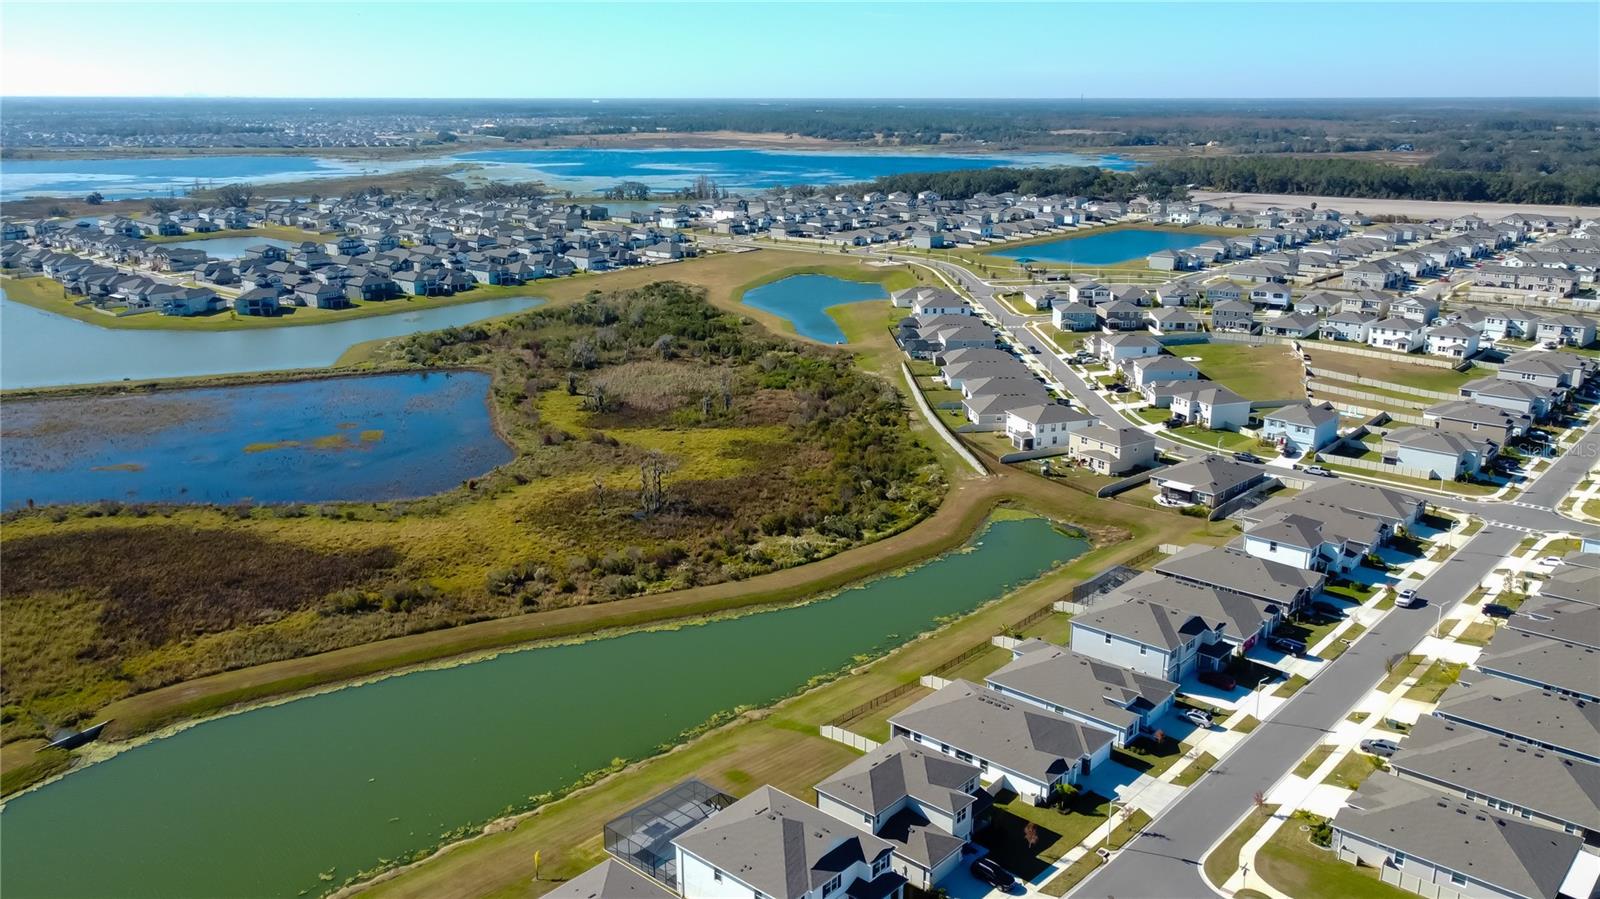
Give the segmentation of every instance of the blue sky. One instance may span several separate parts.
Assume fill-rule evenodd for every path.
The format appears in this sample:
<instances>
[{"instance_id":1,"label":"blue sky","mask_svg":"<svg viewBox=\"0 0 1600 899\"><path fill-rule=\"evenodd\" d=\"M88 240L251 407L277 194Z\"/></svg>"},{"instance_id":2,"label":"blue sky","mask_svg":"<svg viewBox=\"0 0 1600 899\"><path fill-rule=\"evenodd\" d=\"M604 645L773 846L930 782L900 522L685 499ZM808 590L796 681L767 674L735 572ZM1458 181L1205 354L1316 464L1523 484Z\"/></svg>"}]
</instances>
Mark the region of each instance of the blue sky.
<instances>
[{"instance_id":1,"label":"blue sky","mask_svg":"<svg viewBox=\"0 0 1600 899\"><path fill-rule=\"evenodd\" d=\"M1584 96L1600 95L1600 2L1397 3L1021 2L703 2L699 3L325 2L318 0L81 3L70 0L5 0L0 7L0 87L6 95L382 97L1156 97ZM1531 47L1536 57L1520 62L1516 54Z\"/></svg>"}]
</instances>

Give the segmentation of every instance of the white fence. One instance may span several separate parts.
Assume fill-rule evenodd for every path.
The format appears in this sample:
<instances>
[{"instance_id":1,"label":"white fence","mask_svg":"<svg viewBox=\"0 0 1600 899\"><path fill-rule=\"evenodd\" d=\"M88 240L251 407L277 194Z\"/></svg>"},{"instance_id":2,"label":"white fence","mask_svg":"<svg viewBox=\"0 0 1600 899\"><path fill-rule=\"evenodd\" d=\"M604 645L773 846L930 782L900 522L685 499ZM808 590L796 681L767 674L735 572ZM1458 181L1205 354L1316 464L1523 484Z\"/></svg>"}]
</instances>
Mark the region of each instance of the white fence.
<instances>
[{"instance_id":1,"label":"white fence","mask_svg":"<svg viewBox=\"0 0 1600 899\"><path fill-rule=\"evenodd\" d=\"M1428 470L1396 465L1391 465L1365 460L1334 456L1327 456L1328 461L1341 466L1411 477L1426 480L1430 479L1432 473Z\"/></svg>"},{"instance_id":2,"label":"white fence","mask_svg":"<svg viewBox=\"0 0 1600 899\"><path fill-rule=\"evenodd\" d=\"M950 446L982 477L991 474L982 464L949 430L929 405L908 365L902 360L902 371L906 384L919 408L931 425Z\"/></svg>"},{"instance_id":3,"label":"white fence","mask_svg":"<svg viewBox=\"0 0 1600 899\"><path fill-rule=\"evenodd\" d=\"M1308 382L1308 386L1315 391L1385 404L1382 408L1387 409L1392 406L1398 406L1402 408L1421 410L1432 404L1419 399L1413 400L1362 391L1318 379L1314 379Z\"/></svg>"},{"instance_id":4,"label":"white fence","mask_svg":"<svg viewBox=\"0 0 1600 899\"><path fill-rule=\"evenodd\" d=\"M1313 370L1315 378L1349 382L1364 386L1372 386L1438 400L1455 400L1461 398L1457 394L1448 392L1431 390L1398 384L1393 382L1350 374L1343 372L1317 370L1313 365Z\"/></svg>"},{"instance_id":5,"label":"white fence","mask_svg":"<svg viewBox=\"0 0 1600 899\"><path fill-rule=\"evenodd\" d=\"M991 638L991 644L997 647L1008 650L1013 650L1024 641L1005 635L996 635Z\"/></svg>"},{"instance_id":6,"label":"white fence","mask_svg":"<svg viewBox=\"0 0 1600 899\"><path fill-rule=\"evenodd\" d=\"M1308 341L1304 346L1304 352L1309 353L1330 351L1369 358L1373 358L1437 368L1455 368L1460 362L1414 353L1400 353L1365 348L1338 341Z\"/></svg>"},{"instance_id":7,"label":"white fence","mask_svg":"<svg viewBox=\"0 0 1600 899\"><path fill-rule=\"evenodd\" d=\"M847 730L831 725L821 725L820 730L820 736L844 744L863 752L869 752L879 747L880 744Z\"/></svg>"},{"instance_id":8,"label":"white fence","mask_svg":"<svg viewBox=\"0 0 1600 899\"><path fill-rule=\"evenodd\" d=\"M1346 402L1330 401L1340 413L1364 419L1371 418L1376 412L1382 412L1386 414L1393 420L1407 424L1420 425L1425 423L1421 416L1411 414L1390 408L1376 408Z\"/></svg>"},{"instance_id":9,"label":"white fence","mask_svg":"<svg viewBox=\"0 0 1600 899\"><path fill-rule=\"evenodd\" d=\"M942 689L953 682L948 679L929 674L921 676L919 682L921 686L936 690Z\"/></svg>"}]
</instances>

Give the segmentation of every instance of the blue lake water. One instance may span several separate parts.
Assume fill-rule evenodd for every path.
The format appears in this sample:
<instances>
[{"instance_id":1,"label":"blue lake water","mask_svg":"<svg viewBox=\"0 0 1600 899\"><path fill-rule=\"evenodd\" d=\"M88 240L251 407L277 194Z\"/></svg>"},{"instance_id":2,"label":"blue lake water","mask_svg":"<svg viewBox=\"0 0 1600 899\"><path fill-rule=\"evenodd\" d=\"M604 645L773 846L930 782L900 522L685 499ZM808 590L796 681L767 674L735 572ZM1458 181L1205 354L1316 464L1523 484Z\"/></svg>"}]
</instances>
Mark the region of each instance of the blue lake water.
<instances>
[{"instance_id":1,"label":"blue lake water","mask_svg":"<svg viewBox=\"0 0 1600 899\"><path fill-rule=\"evenodd\" d=\"M292 242L274 238L253 237L228 237L205 239L199 239L170 243L165 246L198 249L217 259L229 261L239 259L250 249L257 246L268 245L288 249L296 248L298 244Z\"/></svg>"},{"instance_id":2,"label":"blue lake water","mask_svg":"<svg viewBox=\"0 0 1600 899\"><path fill-rule=\"evenodd\" d=\"M991 253L997 256L1046 262L1092 265L1106 265L1145 257L1154 252L1169 249L1186 249L1214 239L1211 235L1146 229L1125 229L1067 238Z\"/></svg>"},{"instance_id":3,"label":"blue lake water","mask_svg":"<svg viewBox=\"0 0 1600 899\"><path fill-rule=\"evenodd\" d=\"M544 301L534 297L499 298L322 324L223 331L132 330L104 328L7 300L0 288L0 389L6 389L325 367L333 364L343 352L358 343L459 326L532 308Z\"/></svg>"},{"instance_id":4,"label":"blue lake water","mask_svg":"<svg viewBox=\"0 0 1600 899\"><path fill-rule=\"evenodd\" d=\"M369 161L286 155L194 155L144 158L7 160L0 169L0 200L11 200L26 196L82 196L94 191L111 200L185 194L194 187L214 187L229 183L261 184L348 176L439 164L439 160Z\"/></svg>"},{"instance_id":5,"label":"blue lake water","mask_svg":"<svg viewBox=\"0 0 1600 899\"><path fill-rule=\"evenodd\" d=\"M742 298L742 303L781 317L793 324L797 333L808 338L827 343L842 343L847 339L838 324L826 311L830 307L862 301L888 298L888 294L880 284L852 281L819 274L802 274L788 277L747 291Z\"/></svg>"},{"instance_id":6,"label":"blue lake water","mask_svg":"<svg viewBox=\"0 0 1600 899\"><path fill-rule=\"evenodd\" d=\"M809 679L903 644L946 617L965 613L1085 551L1086 541L1065 536L1040 519L996 521L973 546L896 576L884 577L810 604L701 624L513 653L453 668L418 672L217 719L135 748L7 802L0 851L0 890L8 897L235 897L319 895L382 859L405 859L457 828L496 816L533 796L562 788L617 758L637 759L722 710L767 704L802 687Z\"/></svg>"},{"instance_id":7,"label":"blue lake water","mask_svg":"<svg viewBox=\"0 0 1600 899\"><path fill-rule=\"evenodd\" d=\"M109 200L186 194L190 189L239 182L266 184L383 173L464 162L485 167L473 176L499 180L542 180L561 189L584 190L608 187L623 179L641 181L660 191L688 186L700 175L710 176L726 188L758 189L781 184L835 184L862 181L890 174L1004 166L1094 165L1125 171L1138 163L1119 156L1086 156L1075 154L966 154L785 151L757 149L600 149L568 148L477 151L446 157L379 161L279 155L198 155L146 158L7 160L0 172L0 201L30 196L81 196L96 190Z\"/></svg>"},{"instance_id":8,"label":"blue lake water","mask_svg":"<svg viewBox=\"0 0 1600 899\"><path fill-rule=\"evenodd\" d=\"M894 174L1012 166L1098 166L1121 170L1133 169L1137 163L1119 156L1084 156L1076 154L991 154L887 153L796 151L753 149L513 149L463 153L453 159L487 166L486 177L502 180L538 179L566 189L591 189L610 186L623 179L643 182L659 192L688 187L701 175L714 179L723 188L750 190L797 184L823 185L859 182Z\"/></svg>"},{"instance_id":9,"label":"blue lake water","mask_svg":"<svg viewBox=\"0 0 1600 899\"><path fill-rule=\"evenodd\" d=\"M478 372L434 372L349 377L227 387L177 390L126 396L56 398L8 401L0 436L0 502L7 510L28 504L83 503L104 500L189 503L375 501L440 493L509 461L514 453L494 432L487 403L489 375Z\"/></svg>"}]
</instances>

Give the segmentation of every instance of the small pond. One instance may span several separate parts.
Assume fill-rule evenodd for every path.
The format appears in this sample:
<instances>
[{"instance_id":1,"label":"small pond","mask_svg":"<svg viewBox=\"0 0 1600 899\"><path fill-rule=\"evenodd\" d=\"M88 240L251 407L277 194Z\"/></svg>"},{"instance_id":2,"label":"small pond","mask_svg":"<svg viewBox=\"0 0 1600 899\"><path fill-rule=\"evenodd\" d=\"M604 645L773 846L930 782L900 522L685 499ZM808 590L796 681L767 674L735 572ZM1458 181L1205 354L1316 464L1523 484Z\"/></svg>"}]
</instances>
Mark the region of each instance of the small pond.
<instances>
[{"instance_id":1,"label":"small pond","mask_svg":"<svg viewBox=\"0 0 1600 899\"><path fill-rule=\"evenodd\" d=\"M888 294L881 285L869 282L859 282L818 274L804 274L792 276L748 290L741 299L745 304L781 317L793 324L796 332L802 336L825 343L843 343L847 338L839 325L827 311L830 307L869 300L888 299Z\"/></svg>"},{"instance_id":2,"label":"small pond","mask_svg":"<svg viewBox=\"0 0 1600 899\"><path fill-rule=\"evenodd\" d=\"M489 376L478 372L435 372L321 379L128 395L7 401L0 431L0 497L4 507L100 501L191 503L372 501L440 493L509 461L514 453L494 431L487 403Z\"/></svg>"}]
</instances>

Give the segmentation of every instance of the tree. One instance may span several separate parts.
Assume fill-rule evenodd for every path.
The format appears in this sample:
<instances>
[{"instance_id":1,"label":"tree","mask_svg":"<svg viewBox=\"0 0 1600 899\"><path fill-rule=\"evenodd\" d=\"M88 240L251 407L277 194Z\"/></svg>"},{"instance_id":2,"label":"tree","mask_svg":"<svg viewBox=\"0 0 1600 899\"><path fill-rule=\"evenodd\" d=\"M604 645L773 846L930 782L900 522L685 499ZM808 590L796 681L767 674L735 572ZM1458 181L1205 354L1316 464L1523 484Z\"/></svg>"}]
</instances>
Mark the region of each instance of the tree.
<instances>
[{"instance_id":1,"label":"tree","mask_svg":"<svg viewBox=\"0 0 1600 899\"><path fill-rule=\"evenodd\" d=\"M641 484L641 511L646 516L655 514L665 507L664 477L673 467L670 459L664 454L658 451L652 451L640 462Z\"/></svg>"},{"instance_id":2,"label":"tree","mask_svg":"<svg viewBox=\"0 0 1600 899\"><path fill-rule=\"evenodd\" d=\"M169 214L178 210L180 206L176 200L169 198L155 198L148 202L147 207L151 213L159 215Z\"/></svg>"},{"instance_id":3,"label":"tree","mask_svg":"<svg viewBox=\"0 0 1600 899\"><path fill-rule=\"evenodd\" d=\"M224 207L233 208L242 208L247 206L255 197L252 186L246 184L227 184L216 189L215 194L217 202Z\"/></svg>"},{"instance_id":4,"label":"tree","mask_svg":"<svg viewBox=\"0 0 1600 899\"><path fill-rule=\"evenodd\" d=\"M51 218L64 217L70 215L70 211L67 207L60 205L52 205L46 211L46 215Z\"/></svg>"},{"instance_id":5,"label":"tree","mask_svg":"<svg viewBox=\"0 0 1600 899\"><path fill-rule=\"evenodd\" d=\"M436 133L436 140L442 143L455 143L458 139L457 135L450 131L441 129Z\"/></svg>"},{"instance_id":6,"label":"tree","mask_svg":"<svg viewBox=\"0 0 1600 899\"><path fill-rule=\"evenodd\" d=\"M103 204L104 199L103 195L99 191L94 191L87 195L83 201L89 205L96 206Z\"/></svg>"}]
</instances>

